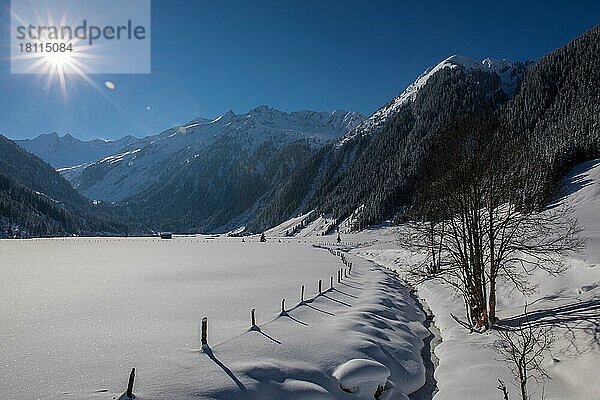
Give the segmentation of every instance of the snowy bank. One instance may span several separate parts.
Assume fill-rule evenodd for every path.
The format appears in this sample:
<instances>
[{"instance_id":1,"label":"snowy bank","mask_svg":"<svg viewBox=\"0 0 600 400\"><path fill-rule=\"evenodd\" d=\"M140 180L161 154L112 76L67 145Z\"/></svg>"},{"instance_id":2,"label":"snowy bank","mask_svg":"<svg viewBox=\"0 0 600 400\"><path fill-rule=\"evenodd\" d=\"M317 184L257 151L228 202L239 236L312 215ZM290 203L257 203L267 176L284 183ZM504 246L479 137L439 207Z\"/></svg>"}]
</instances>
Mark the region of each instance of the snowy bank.
<instances>
[{"instance_id":1,"label":"snowy bank","mask_svg":"<svg viewBox=\"0 0 600 400\"><path fill-rule=\"evenodd\" d=\"M527 301L529 318L536 326L551 326L555 336L551 352L546 355L543 366L550 378L538 386L532 383L533 398L539 398L543 388L547 400L590 400L598 397L600 382L596 377L600 362L600 343L598 336L600 325L600 159L578 165L563 181L563 196L556 202L572 207L574 215L584 229L582 234L588 239L587 247L583 254L565 260L570 268L561 276L550 276L542 271L536 271L529 279L537 285L536 291L526 296L512 290L512 286L505 282L499 290L498 315L501 324L508 327L517 325L525 319L523 306ZM434 322L441 332L442 343L434 349L439 361L435 374L438 390L434 400L498 400L503 395L496 389L499 378L506 383L512 399L519 395L506 363L501 361L493 346L498 337L495 331L472 335L449 315L464 316L464 305L462 297L446 284L438 281L428 281L417 286L419 296L426 301L435 316ZM364 232L358 235L363 242L377 242L372 245L355 249L353 253L400 272L401 277L407 265L414 262L417 257L395 244L396 232L391 228Z\"/></svg>"}]
</instances>

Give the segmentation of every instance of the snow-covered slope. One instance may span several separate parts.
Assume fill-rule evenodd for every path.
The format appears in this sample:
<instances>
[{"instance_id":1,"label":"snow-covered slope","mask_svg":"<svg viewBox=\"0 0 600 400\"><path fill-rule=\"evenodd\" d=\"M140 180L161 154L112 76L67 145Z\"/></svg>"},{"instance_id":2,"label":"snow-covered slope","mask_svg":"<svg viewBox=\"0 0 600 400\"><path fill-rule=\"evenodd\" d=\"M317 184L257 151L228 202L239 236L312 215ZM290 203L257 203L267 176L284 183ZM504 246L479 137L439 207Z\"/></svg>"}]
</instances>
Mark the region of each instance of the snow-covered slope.
<instances>
[{"instance_id":1,"label":"snow-covered slope","mask_svg":"<svg viewBox=\"0 0 600 400\"><path fill-rule=\"evenodd\" d=\"M363 121L364 117L357 113L337 110L331 113L310 111L284 112L265 106L260 106L244 114L236 114L231 110L213 120L197 119L185 124L144 139L124 152L113 154L76 171L65 170L65 176L83 193L92 199L117 201L124 199L139 192L155 181L171 165L184 161L181 157L189 157L190 153L219 139L239 146L241 151L251 152L263 143L268 141L279 145L299 140L306 140L316 146L338 139ZM178 156L177 153L185 149L190 150Z\"/></svg>"},{"instance_id":2,"label":"snow-covered slope","mask_svg":"<svg viewBox=\"0 0 600 400\"><path fill-rule=\"evenodd\" d=\"M600 159L596 159L577 165L564 179L560 188L560 192L562 197L557 200L560 203L564 202L573 208L574 214L582 226L585 234L589 237L596 237L600 238ZM598 247L600 250L600 242Z\"/></svg>"},{"instance_id":3,"label":"snow-covered slope","mask_svg":"<svg viewBox=\"0 0 600 400\"><path fill-rule=\"evenodd\" d=\"M302 214L288 220L266 231L265 230L265 234L271 236L280 237L291 236L300 231L303 226L304 226L304 222L310 213L305 213L307 214Z\"/></svg>"},{"instance_id":4,"label":"snow-covered slope","mask_svg":"<svg viewBox=\"0 0 600 400\"><path fill-rule=\"evenodd\" d=\"M527 301L529 317L537 326L553 327L554 341L543 362L543 368L550 378L539 385L531 381L530 389L536 399L544 391L547 400L587 400L599 398L600 384L596 376L600 363L600 344L598 340L600 321L600 158L577 166L563 179L561 196L556 204L570 207L583 229L582 235L588 240L584 253L574 255L566 260L569 268L563 275L551 276L542 271L536 271L529 279L537 284L536 291L526 296L512 290L513 286L508 283L501 285L498 307L500 323L509 324L523 318L523 306ZM418 285L418 293L429 305L435 316L434 322L441 332L442 343L434 349L440 363L434 373L439 391L434 400L462 400L466 399L495 400L503 396L496 388L498 378L506 382L511 398L516 398L518 391L506 364L501 361L492 344L499 338L493 330L484 334L470 334L450 316L464 314L464 302L454 289L441 282L428 281ZM356 250L356 254L401 272L416 256L397 246L394 228L358 233L363 242L370 241L376 244Z\"/></svg>"},{"instance_id":5,"label":"snow-covered slope","mask_svg":"<svg viewBox=\"0 0 600 400\"><path fill-rule=\"evenodd\" d=\"M126 136L119 139L111 141L98 139L86 141L79 140L68 134L60 136L56 133L43 134L33 139L17 140L16 143L30 152L41 158L57 169L79 165L93 162L105 157L123 151L141 140L132 136Z\"/></svg>"},{"instance_id":6,"label":"snow-covered slope","mask_svg":"<svg viewBox=\"0 0 600 400\"><path fill-rule=\"evenodd\" d=\"M433 75L446 68L463 68L467 71L474 70L478 70L485 71L497 74L501 80L501 86L504 92L508 95L512 95L517 87L519 81L522 77L524 64L511 62L506 60L498 60L487 58L481 61L458 55L452 55L433 67L427 69L411 84L398 96L381 108L363 122L354 130L348 133L337 145L341 145L353 137L363 134L371 133L375 131L385 123L390 116L395 114L404 103L415 100L419 92Z\"/></svg>"},{"instance_id":7,"label":"snow-covered slope","mask_svg":"<svg viewBox=\"0 0 600 400\"><path fill-rule=\"evenodd\" d=\"M336 221L323 215L313 219L310 218L311 212L292 218L266 231L265 234L277 237L293 236L300 237L311 237L316 238L320 236L326 235L329 230L333 227Z\"/></svg>"}]
</instances>

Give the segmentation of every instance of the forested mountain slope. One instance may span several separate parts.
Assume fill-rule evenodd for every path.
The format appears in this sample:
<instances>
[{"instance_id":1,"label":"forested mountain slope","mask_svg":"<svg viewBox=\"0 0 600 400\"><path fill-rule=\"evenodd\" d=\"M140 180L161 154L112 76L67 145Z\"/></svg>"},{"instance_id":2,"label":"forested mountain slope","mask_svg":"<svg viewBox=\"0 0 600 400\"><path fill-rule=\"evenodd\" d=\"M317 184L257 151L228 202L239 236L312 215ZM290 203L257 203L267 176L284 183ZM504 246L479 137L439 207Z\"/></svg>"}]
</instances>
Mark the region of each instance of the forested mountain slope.
<instances>
[{"instance_id":1,"label":"forested mountain slope","mask_svg":"<svg viewBox=\"0 0 600 400\"><path fill-rule=\"evenodd\" d=\"M324 213L336 222L331 228L344 221L343 228L349 230L360 229L390 217L409 204L419 179L420 170L427 162L431 145L441 130L454 119L469 113L492 115L513 93L526 70L526 64L520 63L496 62L489 60L478 62L462 57L450 57L417 79L406 91L379 110L337 144L315 155L299 168L281 188L278 194L249 227L253 230L260 230L279 223L286 212L288 218L314 209L313 218Z\"/></svg>"},{"instance_id":2,"label":"forested mountain slope","mask_svg":"<svg viewBox=\"0 0 600 400\"><path fill-rule=\"evenodd\" d=\"M365 119L360 114L338 110L331 113L307 111L286 113L266 106L260 106L244 114L237 115L231 111L214 120L193 121L184 127L175 128L157 136L144 139L138 150L103 160L90 166L83 171L79 180L79 189L92 194L99 190L110 197L114 191L120 200L118 210L123 219L131 219L140 227L156 230L173 230L179 232L224 232L244 225L275 195L275 191L299 165L328 143L338 140Z\"/></svg>"},{"instance_id":3,"label":"forested mountain slope","mask_svg":"<svg viewBox=\"0 0 600 400\"><path fill-rule=\"evenodd\" d=\"M578 163L600 157L600 26L597 26L563 47L545 56L530 70L522 84L522 88L500 113L509 133L524 136L528 144L531 174L536 176L540 186L533 188L533 200L539 205L543 204L552 197L560 180L566 173Z\"/></svg>"},{"instance_id":4,"label":"forested mountain slope","mask_svg":"<svg viewBox=\"0 0 600 400\"><path fill-rule=\"evenodd\" d=\"M400 215L412 202L414 193L424 182L424 176L432 156L431 147L448 124L467 115L499 119L508 141L517 137L528 160L527 167L533 183L526 187L523 194L531 206L540 207L554 196L558 182L565 173L577 163L600 156L600 27L595 27L558 50L550 53L536 63L511 63L488 60L478 63L463 57L451 57L422 75L399 96L383 107L347 135L340 143L316 154L297 169L281 187L277 195L249 225L251 230L258 231L313 210L306 222L324 214L330 222L330 229L356 230Z\"/></svg>"},{"instance_id":5,"label":"forested mountain slope","mask_svg":"<svg viewBox=\"0 0 600 400\"><path fill-rule=\"evenodd\" d=\"M23 149L10 140L0 135L0 236L47 236L76 234L121 233L126 231L125 225L118 223L111 223L105 221L106 210L103 206L94 205L74 190L68 182L48 164Z\"/></svg>"}]
</instances>

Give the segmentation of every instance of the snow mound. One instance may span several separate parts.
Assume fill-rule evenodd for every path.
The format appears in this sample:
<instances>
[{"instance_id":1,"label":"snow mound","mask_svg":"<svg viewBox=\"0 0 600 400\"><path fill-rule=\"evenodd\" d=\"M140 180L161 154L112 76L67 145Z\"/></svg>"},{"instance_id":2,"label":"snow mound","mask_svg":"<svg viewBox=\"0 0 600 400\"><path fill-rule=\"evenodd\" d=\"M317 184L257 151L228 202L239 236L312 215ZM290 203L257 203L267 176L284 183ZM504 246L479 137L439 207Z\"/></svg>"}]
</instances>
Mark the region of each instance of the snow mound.
<instances>
[{"instance_id":1,"label":"snow mound","mask_svg":"<svg viewBox=\"0 0 600 400\"><path fill-rule=\"evenodd\" d=\"M320 386L314 383L306 381L293 379L286 379L281 385L281 390L286 393L286 399L293 400L324 400L332 398L327 390Z\"/></svg>"},{"instance_id":2,"label":"snow mound","mask_svg":"<svg viewBox=\"0 0 600 400\"><path fill-rule=\"evenodd\" d=\"M333 375L339 382L342 389L347 392L354 393L368 397L374 395L379 385L385 385L390 374L389 368L380 363L372 360L364 359L353 359L341 365L334 371Z\"/></svg>"},{"instance_id":3,"label":"snow mound","mask_svg":"<svg viewBox=\"0 0 600 400\"><path fill-rule=\"evenodd\" d=\"M561 184L561 198L556 200L560 203L565 203L574 209L574 215L582 224L585 231L586 235L594 237L600 236L600 213L597 212L600 208L600 159L585 162L580 164L575 167L566 175Z\"/></svg>"}]
</instances>

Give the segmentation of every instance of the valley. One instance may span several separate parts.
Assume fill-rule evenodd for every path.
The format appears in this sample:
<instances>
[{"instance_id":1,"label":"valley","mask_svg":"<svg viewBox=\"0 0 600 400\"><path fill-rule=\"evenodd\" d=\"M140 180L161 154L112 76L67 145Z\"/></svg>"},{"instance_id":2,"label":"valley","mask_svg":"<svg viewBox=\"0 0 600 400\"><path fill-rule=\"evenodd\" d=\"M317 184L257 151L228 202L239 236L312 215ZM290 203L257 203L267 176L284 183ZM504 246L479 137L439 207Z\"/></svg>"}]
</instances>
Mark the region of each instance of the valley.
<instances>
[{"instance_id":1,"label":"valley","mask_svg":"<svg viewBox=\"0 0 600 400\"><path fill-rule=\"evenodd\" d=\"M356 43L342 38L333 46L320 46L334 32L325 29L301 47L274 47L289 59L285 63L245 46L254 36L231 42L227 32L261 17L280 19L253 11L229 26L228 13L210 15L223 23L222 38L183 55L196 58L217 43L219 56L186 63L170 54L156 65L182 71L147 85L147 76L102 77L83 95L63 90L61 121L47 126L76 126L94 139L83 140L76 130L49 128L40 135L37 121L29 121L34 133L0 133L0 397L14 399L192 400L278 399L341 400L592 400L600 391L595 374L600 364L600 119L600 24L538 54L519 50L513 60L430 53L409 81L378 76L406 70L388 49L371 49L370 42L393 37L374 27L389 14L382 11L368 24L355 20L348 35L367 27L368 50L354 51ZM489 43L469 40L454 45L471 53L501 52ZM366 104L372 88L379 104L365 112L334 109L332 98L340 105ZM21 110L7 119L7 127L23 125L29 114ZM171 26L180 41L186 27L180 14ZM299 40L278 24L276 37ZM302 30L318 17L301 14ZM523 36L520 41L546 38L549 32ZM357 10L346 5L333 13L337 17ZM298 57L319 47L321 58ZM308 98L321 111L301 109ZM327 68L319 64L327 55L336 59ZM396 61L370 60L378 52ZM97 133L116 125L123 136L113 132ZM225 71L234 64L242 77ZM107 109L118 123L106 122ZM388 29L405 26L394 19ZM267 98L276 106L260 105Z\"/></svg>"}]
</instances>

